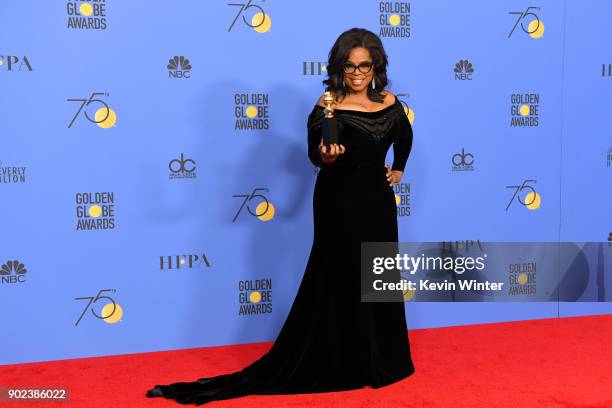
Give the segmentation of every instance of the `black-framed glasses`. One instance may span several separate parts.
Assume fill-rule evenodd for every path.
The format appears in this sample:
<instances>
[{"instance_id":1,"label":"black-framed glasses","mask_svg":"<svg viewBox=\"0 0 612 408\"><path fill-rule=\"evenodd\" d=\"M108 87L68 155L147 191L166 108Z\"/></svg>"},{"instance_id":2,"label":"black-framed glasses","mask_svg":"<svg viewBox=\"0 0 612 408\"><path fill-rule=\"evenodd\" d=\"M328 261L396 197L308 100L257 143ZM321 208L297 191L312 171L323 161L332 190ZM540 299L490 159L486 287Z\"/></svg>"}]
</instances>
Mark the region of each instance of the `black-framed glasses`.
<instances>
[{"instance_id":1,"label":"black-framed glasses","mask_svg":"<svg viewBox=\"0 0 612 408\"><path fill-rule=\"evenodd\" d=\"M366 61L359 64L360 65L355 65L349 62L347 62L343 64L343 69L344 73L350 74L355 73L357 69L362 73L365 74L371 71L372 67L373 67L373 63L369 61Z\"/></svg>"}]
</instances>

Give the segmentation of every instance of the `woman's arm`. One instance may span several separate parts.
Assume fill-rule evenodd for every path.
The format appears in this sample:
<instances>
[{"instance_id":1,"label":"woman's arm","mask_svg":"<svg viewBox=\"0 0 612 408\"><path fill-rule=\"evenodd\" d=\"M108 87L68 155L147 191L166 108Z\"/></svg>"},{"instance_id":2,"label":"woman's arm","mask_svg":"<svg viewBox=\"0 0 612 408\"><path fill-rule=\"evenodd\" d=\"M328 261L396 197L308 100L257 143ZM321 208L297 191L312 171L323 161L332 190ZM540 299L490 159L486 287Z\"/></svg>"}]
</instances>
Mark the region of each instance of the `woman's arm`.
<instances>
[{"instance_id":1,"label":"woman's arm","mask_svg":"<svg viewBox=\"0 0 612 408\"><path fill-rule=\"evenodd\" d=\"M391 170L394 170L403 172L412 147L413 137L413 133L411 125L403 109L397 111L396 119L396 123L393 129L394 135L393 149L394 153L393 156L394 158Z\"/></svg>"},{"instance_id":2,"label":"woman's arm","mask_svg":"<svg viewBox=\"0 0 612 408\"><path fill-rule=\"evenodd\" d=\"M307 130L308 138L307 136L308 157L313 164L319 167L323 167L325 164L322 159L319 146L322 136L322 120L324 117L324 113L322 109L314 107L307 120Z\"/></svg>"}]
</instances>

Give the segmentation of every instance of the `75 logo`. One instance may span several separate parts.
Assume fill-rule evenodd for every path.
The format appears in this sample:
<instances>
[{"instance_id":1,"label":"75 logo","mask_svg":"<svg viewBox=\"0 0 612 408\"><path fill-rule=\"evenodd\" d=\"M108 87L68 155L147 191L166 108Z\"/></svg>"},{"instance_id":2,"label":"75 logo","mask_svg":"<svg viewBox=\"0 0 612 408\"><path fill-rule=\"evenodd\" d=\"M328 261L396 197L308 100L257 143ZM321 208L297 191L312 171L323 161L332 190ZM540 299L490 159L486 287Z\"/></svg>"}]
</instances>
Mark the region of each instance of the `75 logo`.
<instances>
[{"instance_id":1,"label":"75 logo","mask_svg":"<svg viewBox=\"0 0 612 408\"><path fill-rule=\"evenodd\" d=\"M537 14L536 14L530 10L539 10L542 8L534 6L530 6L523 12L509 12L509 14L513 14L518 16L516 21L513 27L508 36L509 39L519 24L523 32L535 38L537 38L541 36L540 32L543 33L543 24ZM524 23L526 19L532 19L529 23L526 29L523 23Z\"/></svg>"},{"instance_id":2,"label":"75 logo","mask_svg":"<svg viewBox=\"0 0 612 408\"><path fill-rule=\"evenodd\" d=\"M227 32L230 32L239 17L242 17L243 23L261 33L269 31L271 24L271 20L269 15L265 13L262 7L256 4L252 4L252 0L248 0L248 3L227 3L228 6L235 6L240 8L229 27ZM243 13L248 11L255 12L249 22Z\"/></svg>"},{"instance_id":3,"label":"75 logo","mask_svg":"<svg viewBox=\"0 0 612 408\"><path fill-rule=\"evenodd\" d=\"M106 295L102 295L103 292L108 292L115 293L115 289L103 289L98 292L96 296L82 297L73 298L76 300L89 300L75 324L77 326L87 311L90 310L93 316L99 319L104 320L108 323L115 323L119 321L123 314L122 308L116 303L114 299ZM101 315L97 314L93 307L99 301L106 302L101 311Z\"/></svg>"},{"instance_id":4,"label":"75 logo","mask_svg":"<svg viewBox=\"0 0 612 408\"><path fill-rule=\"evenodd\" d=\"M82 113L89 122L94 123L103 128L108 128L114 126L116 122L116 114L100 96L108 97L108 93L94 92L89 97L84 99L76 98L67 99L68 102L80 102L80 106L72 118L67 128L71 128L75 121L79 116ZM96 109L92 116L88 113L88 109Z\"/></svg>"},{"instance_id":5,"label":"75 logo","mask_svg":"<svg viewBox=\"0 0 612 408\"><path fill-rule=\"evenodd\" d=\"M268 221L273 218L275 211L273 204L268 199L265 195L258 193L258 191L269 191L269 188L254 188L250 194L233 195L233 197L240 197L244 198L240 207L232 220L234 223L242 211L245 207L250 214L258 218L262 221ZM251 205L255 205L255 211L253 212Z\"/></svg>"},{"instance_id":6,"label":"75 logo","mask_svg":"<svg viewBox=\"0 0 612 408\"><path fill-rule=\"evenodd\" d=\"M541 197L536 191L533 186L529 185L531 183L536 183L536 180L524 180L521 185L505 186L508 188L514 189L514 193L511 198L506 208L506 212L507 211L515 199L521 204L531 210L534 210L540 207L541 201Z\"/></svg>"}]
</instances>

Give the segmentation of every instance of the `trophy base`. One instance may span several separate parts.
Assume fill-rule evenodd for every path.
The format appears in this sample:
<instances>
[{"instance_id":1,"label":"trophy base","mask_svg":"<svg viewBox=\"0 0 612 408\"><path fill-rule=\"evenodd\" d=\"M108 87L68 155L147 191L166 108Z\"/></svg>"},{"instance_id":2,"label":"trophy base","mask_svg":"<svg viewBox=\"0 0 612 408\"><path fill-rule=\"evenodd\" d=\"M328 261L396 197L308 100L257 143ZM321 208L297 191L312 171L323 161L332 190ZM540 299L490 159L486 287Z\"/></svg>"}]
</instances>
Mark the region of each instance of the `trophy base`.
<instances>
[{"instance_id":1,"label":"trophy base","mask_svg":"<svg viewBox=\"0 0 612 408\"><path fill-rule=\"evenodd\" d=\"M336 117L330 118L324 118L322 124L322 129L323 143L327 148L332 144L339 144L338 131L338 127Z\"/></svg>"}]
</instances>

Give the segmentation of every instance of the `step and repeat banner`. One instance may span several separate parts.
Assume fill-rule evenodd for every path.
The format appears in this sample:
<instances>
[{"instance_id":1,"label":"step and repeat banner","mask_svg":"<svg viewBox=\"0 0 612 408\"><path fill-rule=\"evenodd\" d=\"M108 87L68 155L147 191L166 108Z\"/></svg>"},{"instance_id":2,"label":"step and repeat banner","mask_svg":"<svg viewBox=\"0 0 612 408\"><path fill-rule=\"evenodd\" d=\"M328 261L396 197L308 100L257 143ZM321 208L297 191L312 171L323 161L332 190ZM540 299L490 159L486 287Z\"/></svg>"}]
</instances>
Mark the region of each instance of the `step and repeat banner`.
<instances>
[{"instance_id":1,"label":"step and repeat banner","mask_svg":"<svg viewBox=\"0 0 612 408\"><path fill-rule=\"evenodd\" d=\"M97 0L20 1L4 0L0 4L0 303L3 313L1 364L245 343L274 340L285 318L303 275L312 242L312 194L317 172L306 156L306 119L323 89L328 53L337 36L351 27L365 27L381 37L389 58L390 90L400 98L414 130L414 145L402 182L395 187L401 241L444 243L477 248L481 242L600 242L593 262L582 267L584 291L601 290L601 259L609 259L612 198L612 54L610 50L612 3L605 1L552 0L483 2L479 1L293 1L263 0L172 2ZM409 328L417 328L612 312L609 302L413 302L405 302ZM518 294L537 290L537 264L528 260L509 267L508 274L517 274Z\"/></svg>"}]
</instances>

